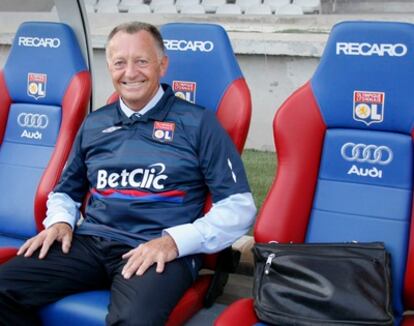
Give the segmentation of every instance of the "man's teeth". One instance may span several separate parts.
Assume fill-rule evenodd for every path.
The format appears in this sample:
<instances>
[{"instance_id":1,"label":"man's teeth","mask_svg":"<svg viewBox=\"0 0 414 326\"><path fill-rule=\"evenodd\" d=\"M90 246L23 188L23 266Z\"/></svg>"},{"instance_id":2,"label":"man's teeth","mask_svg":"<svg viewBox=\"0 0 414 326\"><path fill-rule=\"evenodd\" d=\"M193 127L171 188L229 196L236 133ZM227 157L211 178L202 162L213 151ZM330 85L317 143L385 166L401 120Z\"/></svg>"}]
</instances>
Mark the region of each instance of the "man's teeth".
<instances>
[{"instance_id":1,"label":"man's teeth","mask_svg":"<svg viewBox=\"0 0 414 326\"><path fill-rule=\"evenodd\" d=\"M122 84L130 86L134 86L142 84L144 82L122 82Z\"/></svg>"}]
</instances>

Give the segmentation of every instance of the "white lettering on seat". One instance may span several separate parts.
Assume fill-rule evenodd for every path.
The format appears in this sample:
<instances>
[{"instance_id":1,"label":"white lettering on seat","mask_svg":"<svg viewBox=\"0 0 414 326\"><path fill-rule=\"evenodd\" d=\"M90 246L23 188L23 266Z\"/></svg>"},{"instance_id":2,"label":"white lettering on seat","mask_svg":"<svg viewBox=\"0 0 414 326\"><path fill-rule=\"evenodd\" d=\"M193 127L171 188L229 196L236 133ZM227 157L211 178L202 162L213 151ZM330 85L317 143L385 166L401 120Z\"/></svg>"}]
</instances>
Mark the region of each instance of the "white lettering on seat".
<instances>
[{"instance_id":1,"label":"white lettering on seat","mask_svg":"<svg viewBox=\"0 0 414 326\"><path fill-rule=\"evenodd\" d=\"M34 37L20 36L18 39L18 44L19 46L30 47L44 47L57 48L59 47L61 42L59 38L48 38Z\"/></svg>"},{"instance_id":2,"label":"white lettering on seat","mask_svg":"<svg viewBox=\"0 0 414 326\"><path fill-rule=\"evenodd\" d=\"M167 50L176 51L190 51L197 52L195 51L206 52L211 52L214 48L214 43L211 41L202 41L180 40L166 40L168 39L164 40L164 46L165 46Z\"/></svg>"},{"instance_id":3,"label":"white lettering on seat","mask_svg":"<svg viewBox=\"0 0 414 326\"><path fill-rule=\"evenodd\" d=\"M377 55L378 56L383 56L387 55L391 57L401 57L406 55L408 51L407 45L400 43L393 44L385 43L380 44L376 43L370 44L371 43L341 42L336 42L336 54L339 55L343 54L344 55L369 56Z\"/></svg>"}]
</instances>

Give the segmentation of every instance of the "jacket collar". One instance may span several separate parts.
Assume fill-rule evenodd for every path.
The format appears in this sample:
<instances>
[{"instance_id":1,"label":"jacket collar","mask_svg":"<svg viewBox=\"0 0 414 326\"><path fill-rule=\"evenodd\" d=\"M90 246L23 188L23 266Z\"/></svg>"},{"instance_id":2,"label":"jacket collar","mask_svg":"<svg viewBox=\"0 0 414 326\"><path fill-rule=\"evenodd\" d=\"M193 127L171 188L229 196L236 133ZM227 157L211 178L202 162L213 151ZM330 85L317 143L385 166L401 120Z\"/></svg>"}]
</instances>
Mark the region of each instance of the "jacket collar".
<instances>
[{"instance_id":1,"label":"jacket collar","mask_svg":"<svg viewBox=\"0 0 414 326\"><path fill-rule=\"evenodd\" d=\"M160 121L164 121L175 99L175 96L170 86L166 84L161 84L162 89L163 87L164 93L160 99L155 105L155 106L137 119L138 122L146 122L149 120ZM120 101L116 101L117 118L115 124L120 125L131 124L133 123L129 117L123 112L120 106Z\"/></svg>"}]
</instances>

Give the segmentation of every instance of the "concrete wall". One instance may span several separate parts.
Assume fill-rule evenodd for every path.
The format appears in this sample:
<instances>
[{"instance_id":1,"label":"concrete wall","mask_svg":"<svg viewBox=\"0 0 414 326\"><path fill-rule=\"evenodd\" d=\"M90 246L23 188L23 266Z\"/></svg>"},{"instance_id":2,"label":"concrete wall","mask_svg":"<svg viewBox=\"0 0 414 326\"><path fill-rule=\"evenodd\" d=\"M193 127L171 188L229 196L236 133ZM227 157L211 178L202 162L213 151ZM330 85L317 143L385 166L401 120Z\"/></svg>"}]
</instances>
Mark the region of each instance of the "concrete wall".
<instances>
[{"instance_id":1,"label":"concrete wall","mask_svg":"<svg viewBox=\"0 0 414 326\"><path fill-rule=\"evenodd\" d=\"M245 148L253 148L263 150L274 150L272 128L272 120L277 109L292 92L308 80L312 75L318 63L331 27L339 21L354 19L414 21L414 15L354 17L331 15L315 15L299 17L231 17L212 15L203 15L201 19L205 22L221 24L228 32L235 52L250 89L253 103L252 121ZM195 21L200 22L200 17L169 15L157 15L153 14L144 16L125 14L95 14L89 17L89 21L93 50L94 92L94 109L104 104L108 96L114 91L107 71L104 53L104 47L106 36L113 27L123 21L138 20L146 21L158 25L173 21ZM22 21L33 20L58 20L55 13L10 13L0 12L0 67L5 62L15 30Z\"/></svg>"},{"instance_id":2,"label":"concrete wall","mask_svg":"<svg viewBox=\"0 0 414 326\"><path fill-rule=\"evenodd\" d=\"M50 11L54 5L54 1L52 0L1 0L0 3L0 11L27 11L25 12L32 11Z\"/></svg>"},{"instance_id":3,"label":"concrete wall","mask_svg":"<svg viewBox=\"0 0 414 326\"><path fill-rule=\"evenodd\" d=\"M292 56L277 56L273 55L269 56L259 55L238 55L240 65L251 91L253 106L253 111L251 125L246 145L247 148L253 148L263 150L274 151L272 125L273 117L277 109L292 92L308 80L312 75L320 58L315 58Z\"/></svg>"}]
</instances>

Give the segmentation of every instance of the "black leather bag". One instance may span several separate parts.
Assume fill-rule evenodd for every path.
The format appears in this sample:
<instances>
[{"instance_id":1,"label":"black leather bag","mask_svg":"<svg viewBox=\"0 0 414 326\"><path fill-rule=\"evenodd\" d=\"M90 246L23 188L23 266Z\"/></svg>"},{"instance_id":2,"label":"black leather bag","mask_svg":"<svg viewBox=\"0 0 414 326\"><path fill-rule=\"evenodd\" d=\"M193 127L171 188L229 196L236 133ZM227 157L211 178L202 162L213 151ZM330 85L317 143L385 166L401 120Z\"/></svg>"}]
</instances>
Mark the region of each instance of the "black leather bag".
<instances>
[{"instance_id":1,"label":"black leather bag","mask_svg":"<svg viewBox=\"0 0 414 326\"><path fill-rule=\"evenodd\" d=\"M255 260L254 304L255 310L260 320L271 324L283 326L358 325L393 325L393 319L391 299L391 285L389 255L384 248L383 243L340 243L278 244L274 243L266 244L256 244L253 249Z\"/></svg>"}]
</instances>

